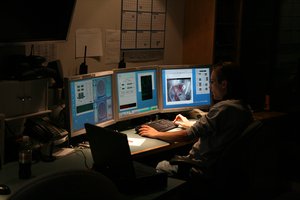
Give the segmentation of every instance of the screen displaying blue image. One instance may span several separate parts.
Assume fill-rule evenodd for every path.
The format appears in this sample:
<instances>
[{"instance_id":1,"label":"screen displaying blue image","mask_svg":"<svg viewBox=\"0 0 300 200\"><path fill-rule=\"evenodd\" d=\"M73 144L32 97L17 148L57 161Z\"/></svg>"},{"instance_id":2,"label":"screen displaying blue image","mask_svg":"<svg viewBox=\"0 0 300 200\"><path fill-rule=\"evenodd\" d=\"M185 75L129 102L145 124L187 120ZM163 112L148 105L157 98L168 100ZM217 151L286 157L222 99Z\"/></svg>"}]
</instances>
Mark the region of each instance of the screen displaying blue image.
<instances>
[{"instance_id":1,"label":"screen displaying blue image","mask_svg":"<svg viewBox=\"0 0 300 200\"><path fill-rule=\"evenodd\" d=\"M185 110L191 108L207 108L211 105L210 80L210 65L206 65L204 66L160 66L161 70L162 100L162 112L168 112L181 110Z\"/></svg>"},{"instance_id":2,"label":"screen displaying blue image","mask_svg":"<svg viewBox=\"0 0 300 200\"><path fill-rule=\"evenodd\" d=\"M89 123L104 126L109 122L114 122L113 94L112 82L113 78L112 73L108 74L98 73L97 75L95 74L91 77L87 76L83 76L79 79L73 78L75 79L69 81L69 92L70 126L70 131L73 137L81 133L76 133L84 130L84 124Z\"/></svg>"},{"instance_id":3,"label":"screen displaying blue image","mask_svg":"<svg viewBox=\"0 0 300 200\"><path fill-rule=\"evenodd\" d=\"M117 87L117 92L118 106L117 111L119 120L134 118L148 115L159 111L158 109L157 74L157 68L144 68L146 69L138 68L134 68L136 69L120 70L115 71Z\"/></svg>"}]
</instances>

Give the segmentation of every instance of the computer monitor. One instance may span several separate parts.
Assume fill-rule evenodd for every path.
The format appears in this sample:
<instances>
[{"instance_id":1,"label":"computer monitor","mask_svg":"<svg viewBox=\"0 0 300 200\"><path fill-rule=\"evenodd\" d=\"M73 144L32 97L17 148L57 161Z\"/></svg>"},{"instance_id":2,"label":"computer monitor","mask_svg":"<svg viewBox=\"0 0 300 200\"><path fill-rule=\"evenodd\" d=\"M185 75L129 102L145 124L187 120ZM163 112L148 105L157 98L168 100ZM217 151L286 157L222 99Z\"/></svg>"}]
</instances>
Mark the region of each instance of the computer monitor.
<instances>
[{"instance_id":1,"label":"computer monitor","mask_svg":"<svg viewBox=\"0 0 300 200\"><path fill-rule=\"evenodd\" d=\"M9 1L1 1L0 6L0 22L2 31L0 33L0 44L21 43L41 42L44 41L59 42L66 41L76 5L76 0L42 0L44 1L30 0L23 1L15 0L11 0Z\"/></svg>"},{"instance_id":2,"label":"computer monitor","mask_svg":"<svg viewBox=\"0 0 300 200\"><path fill-rule=\"evenodd\" d=\"M117 107L116 111L118 119L118 121L126 120L149 115L154 114L159 112L158 101L157 66L146 66L144 67L128 68L122 69L118 69L114 70L115 79L116 87Z\"/></svg>"},{"instance_id":3,"label":"computer monitor","mask_svg":"<svg viewBox=\"0 0 300 200\"><path fill-rule=\"evenodd\" d=\"M67 121L67 126L70 133L71 137L77 136L85 133L84 123L89 123L104 127L111 125L115 123L114 106L115 102L114 101L113 71L104 71L102 72L93 73L82 75L78 75L65 78L66 101Z\"/></svg>"},{"instance_id":4,"label":"computer monitor","mask_svg":"<svg viewBox=\"0 0 300 200\"><path fill-rule=\"evenodd\" d=\"M196 108L206 110L210 107L211 103L210 82L210 71L211 65L163 65L159 66L160 86L160 103L161 113L171 112L186 111Z\"/></svg>"}]
</instances>

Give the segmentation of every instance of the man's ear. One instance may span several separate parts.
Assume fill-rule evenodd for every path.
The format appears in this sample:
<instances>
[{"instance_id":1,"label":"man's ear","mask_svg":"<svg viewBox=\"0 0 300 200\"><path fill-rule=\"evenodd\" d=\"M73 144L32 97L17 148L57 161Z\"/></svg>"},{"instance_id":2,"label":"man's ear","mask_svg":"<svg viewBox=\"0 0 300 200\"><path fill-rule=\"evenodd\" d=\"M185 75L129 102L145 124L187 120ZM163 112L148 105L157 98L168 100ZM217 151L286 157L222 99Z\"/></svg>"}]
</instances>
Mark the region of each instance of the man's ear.
<instances>
[{"instance_id":1,"label":"man's ear","mask_svg":"<svg viewBox=\"0 0 300 200\"><path fill-rule=\"evenodd\" d=\"M228 84L228 81L227 80L223 80L221 84L222 88L227 88Z\"/></svg>"}]
</instances>

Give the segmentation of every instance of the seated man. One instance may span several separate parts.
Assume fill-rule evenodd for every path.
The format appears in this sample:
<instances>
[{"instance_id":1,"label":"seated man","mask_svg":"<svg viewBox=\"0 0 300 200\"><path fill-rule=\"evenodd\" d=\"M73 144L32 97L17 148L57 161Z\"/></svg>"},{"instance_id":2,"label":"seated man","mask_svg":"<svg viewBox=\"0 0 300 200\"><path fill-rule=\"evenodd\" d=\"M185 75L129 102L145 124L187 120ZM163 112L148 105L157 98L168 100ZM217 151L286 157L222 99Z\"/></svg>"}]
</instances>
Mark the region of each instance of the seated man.
<instances>
[{"instance_id":1,"label":"seated man","mask_svg":"<svg viewBox=\"0 0 300 200\"><path fill-rule=\"evenodd\" d=\"M197 140L190 151L186 158L191 159L196 162L200 162L205 165L205 169L209 169L214 163L222 149L241 133L253 120L252 111L243 99L243 92L245 89L242 84L243 79L242 78L238 66L235 64L230 62L215 64L212 70L210 87L215 103L210 109L208 113L200 117L196 123L192 123L185 117L179 114L174 120L174 123L186 128L182 130L173 132L159 132L149 126L144 125L139 129L139 133L141 136L159 139L172 142L178 141ZM170 175L176 175L178 172L178 165L170 165L169 161L164 160L158 163L156 170L166 172ZM204 174L203 170L193 168L193 174Z\"/></svg>"}]
</instances>

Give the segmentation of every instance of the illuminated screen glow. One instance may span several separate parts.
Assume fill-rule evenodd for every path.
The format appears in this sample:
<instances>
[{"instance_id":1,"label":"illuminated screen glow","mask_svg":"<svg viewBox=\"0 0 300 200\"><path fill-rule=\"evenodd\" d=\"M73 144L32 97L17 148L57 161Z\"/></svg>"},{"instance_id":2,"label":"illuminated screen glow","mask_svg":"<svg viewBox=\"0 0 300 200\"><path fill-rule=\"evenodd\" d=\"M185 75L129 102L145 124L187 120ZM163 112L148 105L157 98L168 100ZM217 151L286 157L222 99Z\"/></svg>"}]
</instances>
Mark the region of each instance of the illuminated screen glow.
<instances>
[{"instance_id":1,"label":"illuminated screen glow","mask_svg":"<svg viewBox=\"0 0 300 200\"><path fill-rule=\"evenodd\" d=\"M162 110L173 109L183 109L193 107L209 106L211 104L210 81L210 66L194 67L187 67L181 66L183 67L170 68L172 67L166 68L162 67L161 70L162 97Z\"/></svg>"},{"instance_id":2,"label":"illuminated screen glow","mask_svg":"<svg viewBox=\"0 0 300 200\"><path fill-rule=\"evenodd\" d=\"M72 80L69 81L69 95L70 123L70 129L71 133L78 131L84 130L84 124L87 123L103 125L107 122L109 122L114 119L113 94L113 89L112 84L113 76L112 74L104 75Z\"/></svg>"},{"instance_id":3,"label":"illuminated screen glow","mask_svg":"<svg viewBox=\"0 0 300 200\"><path fill-rule=\"evenodd\" d=\"M132 118L149 114L158 111L158 106L157 83L157 69L138 69L132 70L127 71L126 70L122 71L116 71L117 94L118 102L118 106L117 111L119 119L128 118Z\"/></svg>"}]
</instances>

